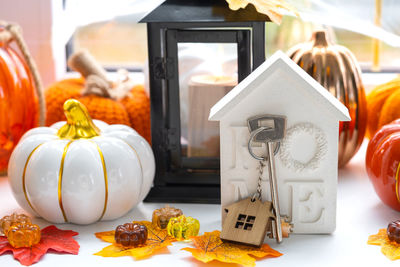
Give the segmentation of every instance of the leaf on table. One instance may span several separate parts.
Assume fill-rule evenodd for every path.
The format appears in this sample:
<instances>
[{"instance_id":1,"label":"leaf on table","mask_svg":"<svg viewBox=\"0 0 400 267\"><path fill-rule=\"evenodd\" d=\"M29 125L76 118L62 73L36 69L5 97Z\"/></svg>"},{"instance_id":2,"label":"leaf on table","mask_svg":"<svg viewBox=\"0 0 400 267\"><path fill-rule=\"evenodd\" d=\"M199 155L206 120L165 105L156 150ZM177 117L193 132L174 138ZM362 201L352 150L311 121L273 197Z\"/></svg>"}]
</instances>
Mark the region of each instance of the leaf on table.
<instances>
[{"instance_id":1,"label":"leaf on table","mask_svg":"<svg viewBox=\"0 0 400 267\"><path fill-rule=\"evenodd\" d=\"M380 229L378 233L374 235L369 236L367 244L374 245L380 245L381 247L381 251L385 256L391 260L395 260L400 259L400 244L397 243L393 241L390 241L387 235L387 230L385 229Z\"/></svg>"},{"instance_id":2,"label":"leaf on table","mask_svg":"<svg viewBox=\"0 0 400 267\"><path fill-rule=\"evenodd\" d=\"M104 248L100 251L94 254L95 255L106 257L111 257L132 256L136 260L145 258L150 256L161 249L171 245L176 239L168 235L168 234L166 229L160 229L148 221L135 221L132 223L138 223L146 226L148 231L148 238L145 245L137 247L131 248L125 248L120 245L115 243L114 235L116 231L111 231L95 233L96 237L104 241L112 244Z\"/></svg>"},{"instance_id":3,"label":"leaf on table","mask_svg":"<svg viewBox=\"0 0 400 267\"><path fill-rule=\"evenodd\" d=\"M100 232L95 233L95 236L100 239L106 242L110 243L114 243L115 242L114 235L115 237L115 232L113 229L112 231Z\"/></svg>"},{"instance_id":4,"label":"leaf on table","mask_svg":"<svg viewBox=\"0 0 400 267\"><path fill-rule=\"evenodd\" d=\"M77 255L79 251L79 243L71 237L78 235L78 233L70 230L63 230L59 229L53 225L51 225L41 230L41 239L39 243L31 247L27 247L15 248L11 246L5 236L0 236L0 255L1 255L8 251L12 252L15 259L17 259L21 264L26 266L30 265L39 261L42 256L48 252L48 250L53 250L61 253L61 252L73 254Z\"/></svg>"},{"instance_id":5,"label":"leaf on table","mask_svg":"<svg viewBox=\"0 0 400 267\"><path fill-rule=\"evenodd\" d=\"M216 231L203 233L204 235L191 238L196 248L185 247L181 249L191 252L194 258L206 263L215 260L228 263L236 263L245 266L255 266L256 256L257 258L272 257L278 257L284 254L270 248L267 244L263 244L260 248L226 242L223 242L220 238L220 231L216 230Z\"/></svg>"},{"instance_id":6,"label":"leaf on table","mask_svg":"<svg viewBox=\"0 0 400 267\"><path fill-rule=\"evenodd\" d=\"M258 12L266 15L270 18L272 22L279 24L281 23L283 12L286 11L294 13L297 17L299 15L295 8L288 3L283 0L226 0L231 10L237 10L241 8L245 8L249 4L253 4Z\"/></svg>"}]
</instances>

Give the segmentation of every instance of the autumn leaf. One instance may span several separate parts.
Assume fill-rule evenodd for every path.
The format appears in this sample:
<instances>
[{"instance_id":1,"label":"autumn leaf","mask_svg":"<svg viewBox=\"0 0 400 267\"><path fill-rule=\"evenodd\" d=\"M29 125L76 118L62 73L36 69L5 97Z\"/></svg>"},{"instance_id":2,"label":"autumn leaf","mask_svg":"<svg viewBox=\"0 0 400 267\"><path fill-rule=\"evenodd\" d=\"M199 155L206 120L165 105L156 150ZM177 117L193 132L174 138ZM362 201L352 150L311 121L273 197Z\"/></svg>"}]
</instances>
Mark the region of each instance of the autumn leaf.
<instances>
[{"instance_id":1,"label":"autumn leaf","mask_svg":"<svg viewBox=\"0 0 400 267\"><path fill-rule=\"evenodd\" d=\"M15 259L17 259L23 265L28 266L39 261L42 256L47 253L48 250L53 250L61 253L61 252L73 254L77 255L79 251L79 244L71 237L78 235L78 233L70 230L61 230L53 225L45 228L41 230L41 239L39 243L31 247L27 247L15 248L11 246L5 236L0 236L0 255L1 255L8 251L12 252Z\"/></svg>"},{"instance_id":2,"label":"autumn leaf","mask_svg":"<svg viewBox=\"0 0 400 267\"><path fill-rule=\"evenodd\" d=\"M267 244L263 244L260 248L226 242L223 242L220 238L220 231L216 230L216 231L203 233L204 235L191 238L196 248L191 248L187 247L181 249L191 252L195 258L205 263L215 260L228 263L236 263L245 266L255 266L256 259L254 257L260 258L269 257L278 257L282 255L281 253L270 248Z\"/></svg>"},{"instance_id":3,"label":"autumn leaf","mask_svg":"<svg viewBox=\"0 0 400 267\"><path fill-rule=\"evenodd\" d=\"M297 12L294 7L293 7L288 3L283 0L226 0L229 5L229 8L233 10L237 10L241 8L245 8L249 4L253 4L258 12L266 15L270 18L272 22L280 24L282 19L283 13L282 11L285 10L293 13L297 16L300 16Z\"/></svg>"},{"instance_id":4,"label":"autumn leaf","mask_svg":"<svg viewBox=\"0 0 400 267\"><path fill-rule=\"evenodd\" d=\"M166 229L160 229L154 226L151 222L147 221L135 221L132 223L138 223L146 226L148 231L148 238L145 245L137 247L131 248L125 248L120 245L115 243L114 235L116 231L111 231L95 233L96 237L104 241L112 244L104 248L100 251L94 254L95 255L106 257L111 257L132 256L136 260L145 258L150 256L161 249L171 245L176 241L173 237L169 236Z\"/></svg>"},{"instance_id":5,"label":"autumn leaf","mask_svg":"<svg viewBox=\"0 0 400 267\"><path fill-rule=\"evenodd\" d=\"M397 243L389 240L386 229L380 229L378 233L374 235L370 235L367 243L371 245L380 245L381 247L381 251L385 256L391 260L395 260L400 259L400 244Z\"/></svg>"}]
</instances>

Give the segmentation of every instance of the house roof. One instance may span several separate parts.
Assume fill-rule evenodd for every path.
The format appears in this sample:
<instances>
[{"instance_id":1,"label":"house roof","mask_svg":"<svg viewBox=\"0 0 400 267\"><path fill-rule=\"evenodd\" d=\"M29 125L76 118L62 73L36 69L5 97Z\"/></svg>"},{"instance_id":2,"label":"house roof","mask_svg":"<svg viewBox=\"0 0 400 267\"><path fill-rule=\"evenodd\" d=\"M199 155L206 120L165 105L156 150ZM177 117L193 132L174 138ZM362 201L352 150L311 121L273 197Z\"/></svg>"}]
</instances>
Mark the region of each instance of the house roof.
<instances>
[{"instance_id":1,"label":"house roof","mask_svg":"<svg viewBox=\"0 0 400 267\"><path fill-rule=\"evenodd\" d=\"M228 211L234 207L238 206L239 205L243 202L247 202L251 201L250 198L246 198L244 199L243 199L237 202L235 202L229 205L224 207L223 209ZM263 202L263 204L260 200L256 199L256 201L261 203L261 204L269 209L271 208L272 204L271 202Z\"/></svg>"},{"instance_id":2,"label":"house roof","mask_svg":"<svg viewBox=\"0 0 400 267\"><path fill-rule=\"evenodd\" d=\"M140 21L141 23L156 22L240 22L263 21L271 21L266 15L257 12L253 5L247 5L247 7L236 11L230 10L226 1L224 0L167 0L152 11Z\"/></svg>"},{"instance_id":3,"label":"house roof","mask_svg":"<svg viewBox=\"0 0 400 267\"><path fill-rule=\"evenodd\" d=\"M351 120L348 110L343 104L323 87L301 68L286 55L282 51L278 51L268 59L242 81L226 95L213 106L210 111L209 120L214 121L220 121L230 110L235 108L240 102L263 82L265 77L279 69L292 73L302 79L297 79L304 82L309 86L302 86L298 88L305 88L315 101L320 103L340 121L347 121Z\"/></svg>"}]
</instances>

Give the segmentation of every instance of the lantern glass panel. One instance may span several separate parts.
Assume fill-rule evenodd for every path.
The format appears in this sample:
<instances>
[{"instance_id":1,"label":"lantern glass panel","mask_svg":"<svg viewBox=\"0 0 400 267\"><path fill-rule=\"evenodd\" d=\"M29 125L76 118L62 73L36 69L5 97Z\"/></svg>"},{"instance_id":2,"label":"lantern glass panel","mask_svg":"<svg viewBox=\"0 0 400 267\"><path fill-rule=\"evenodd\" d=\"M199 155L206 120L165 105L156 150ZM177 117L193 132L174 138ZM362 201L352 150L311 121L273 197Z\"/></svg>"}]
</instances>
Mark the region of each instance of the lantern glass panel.
<instances>
[{"instance_id":1,"label":"lantern glass panel","mask_svg":"<svg viewBox=\"0 0 400 267\"><path fill-rule=\"evenodd\" d=\"M199 157L214 158L219 158L219 127L218 122L212 122L208 121L208 117L211 107L237 84L238 78L237 74L238 70L237 47L237 43L178 43L179 92L180 101L181 143L181 153L182 157L193 158Z\"/></svg>"}]
</instances>

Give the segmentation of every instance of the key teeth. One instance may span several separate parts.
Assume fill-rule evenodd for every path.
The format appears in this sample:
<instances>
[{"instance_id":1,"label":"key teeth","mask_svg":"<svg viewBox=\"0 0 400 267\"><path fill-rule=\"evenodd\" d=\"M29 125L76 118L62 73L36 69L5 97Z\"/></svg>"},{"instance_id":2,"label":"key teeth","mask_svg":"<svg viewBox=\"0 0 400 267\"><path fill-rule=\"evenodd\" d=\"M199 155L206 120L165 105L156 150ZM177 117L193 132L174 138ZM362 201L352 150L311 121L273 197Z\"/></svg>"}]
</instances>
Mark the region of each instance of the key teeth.
<instances>
[{"instance_id":1,"label":"key teeth","mask_svg":"<svg viewBox=\"0 0 400 267\"><path fill-rule=\"evenodd\" d=\"M290 224L285 222L282 222L282 235L284 238L288 238L290 234L292 231L292 229Z\"/></svg>"},{"instance_id":2,"label":"key teeth","mask_svg":"<svg viewBox=\"0 0 400 267\"><path fill-rule=\"evenodd\" d=\"M293 233L294 224L292 223L290 223L288 216L282 216L281 219L282 237L285 238L289 238L290 234ZM276 235L275 232L276 230L273 223L271 225L271 231L267 233L267 236L272 239L276 239Z\"/></svg>"},{"instance_id":3,"label":"key teeth","mask_svg":"<svg viewBox=\"0 0 400 267\"><path fill-rule=\"evenodd\" d=\"M293 232L293 227L294 227L293 223L290 223L289 218L287 215L283 215L281 220L282 230L282 235L284 238L288 238L291 232L292 234Z\"/></svg>"}]
</instances>

